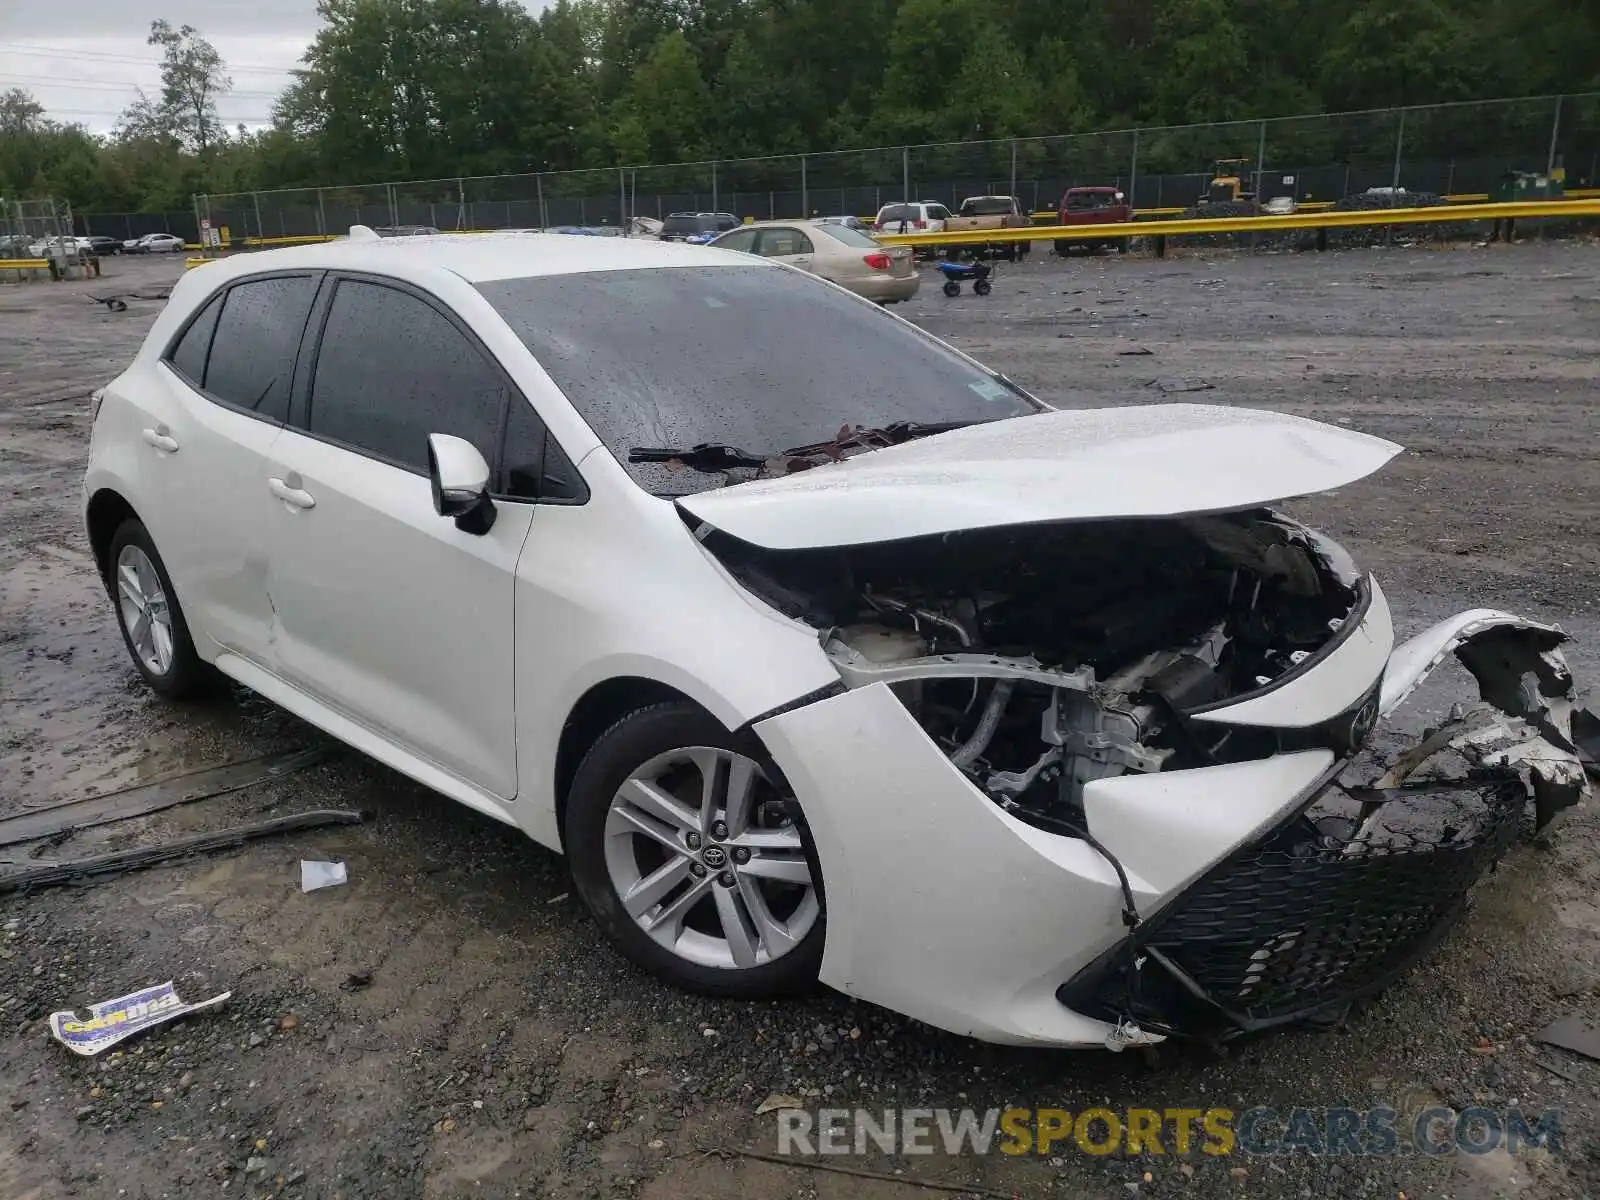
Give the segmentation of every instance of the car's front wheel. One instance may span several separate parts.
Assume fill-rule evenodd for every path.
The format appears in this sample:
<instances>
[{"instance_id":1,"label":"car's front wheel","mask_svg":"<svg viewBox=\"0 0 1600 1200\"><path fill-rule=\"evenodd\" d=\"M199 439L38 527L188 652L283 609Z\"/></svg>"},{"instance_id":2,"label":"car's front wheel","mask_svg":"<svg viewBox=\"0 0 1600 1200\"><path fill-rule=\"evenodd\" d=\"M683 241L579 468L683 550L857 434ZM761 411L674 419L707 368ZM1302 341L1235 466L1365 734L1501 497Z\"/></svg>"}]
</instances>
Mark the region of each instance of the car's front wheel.
<instances>
[{"instance_id":1,"label":"car's front wheel","mask_svg":"<svg viewBox=\"0 0 1600 1200\"><path fill-rule=\"evenodd\" d=\"M124 640L137 670L153 690L169 699L186 699L205 693L214 681L212 671L196 652L185 619L160 555L142 522L129 517L116 530L108 552L106 581Z\"/></svg>"},{"instance_id":2,"label":"car's front wheel","mask_svg":"<svg viewBox=\"0 0 1600 1200\"><path fill-rule=\"evenodd\" d=\"M695 705L680 702L659 704L631 713L600 737L578 768L569 795L563 835L576 889L606 935L628 958L668 982L701 993L747 999L793 994L814 986L824 947L823 895L804 820L794 799L777 786L760 741L751 734L733 734Z\"/></svg>"}]
</instances>

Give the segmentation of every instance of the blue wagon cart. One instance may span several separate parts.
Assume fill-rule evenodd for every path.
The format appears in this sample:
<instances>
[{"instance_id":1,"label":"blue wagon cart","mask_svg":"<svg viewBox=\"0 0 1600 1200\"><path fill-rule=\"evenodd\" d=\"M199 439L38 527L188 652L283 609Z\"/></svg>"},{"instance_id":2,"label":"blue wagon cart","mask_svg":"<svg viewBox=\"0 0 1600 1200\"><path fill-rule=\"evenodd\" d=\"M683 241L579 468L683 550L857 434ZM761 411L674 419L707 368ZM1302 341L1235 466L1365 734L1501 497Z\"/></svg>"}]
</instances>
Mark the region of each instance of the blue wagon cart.
<instances>
[{"instance_id":1,"label":"blue wagon cart","mask_svg":"<svg viewBox=\"0 0 1600 1200\"><path fill-rule=\"evenodd\" d=\"M946 261L937 263L937 269L944 275L943 292L948 297L954 297L960 294L962 281L972 281L972 291L979 296L988 295L993 288L989 278L993 272L992 266L985 262L959 263Z\"/></svg>"}]
</instances>

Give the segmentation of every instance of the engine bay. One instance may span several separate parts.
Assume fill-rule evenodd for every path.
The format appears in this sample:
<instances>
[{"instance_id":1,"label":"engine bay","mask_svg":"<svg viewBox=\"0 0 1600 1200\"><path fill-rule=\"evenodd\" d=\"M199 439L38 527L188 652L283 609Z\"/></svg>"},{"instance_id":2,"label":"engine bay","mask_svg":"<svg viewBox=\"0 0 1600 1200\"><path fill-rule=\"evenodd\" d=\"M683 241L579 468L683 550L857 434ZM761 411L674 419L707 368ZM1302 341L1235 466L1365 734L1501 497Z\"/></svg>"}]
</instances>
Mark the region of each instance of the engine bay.
<instances>
[{"instance_id":1,"label":"engine bay","mask_svg":"<svg viewBox=\"0 0 1600 1200\"><path fill-rule=\"evenodd\" d=\"M847 687L885 681L956 765L1000 805L1021 819L1058 831L1082 831L1082 788L1096 778L1262 757L1278 748L1273 732L1189 721L1188 714L1268 687L1296 671L1330 645L1365 606L1365 584L1346 552L1330 540L1269 509L1218 515L1010 527L854 547L771 552L709 530L703 542L746 587L785 613L814 625Z\"/></svg>"}]
</instances>

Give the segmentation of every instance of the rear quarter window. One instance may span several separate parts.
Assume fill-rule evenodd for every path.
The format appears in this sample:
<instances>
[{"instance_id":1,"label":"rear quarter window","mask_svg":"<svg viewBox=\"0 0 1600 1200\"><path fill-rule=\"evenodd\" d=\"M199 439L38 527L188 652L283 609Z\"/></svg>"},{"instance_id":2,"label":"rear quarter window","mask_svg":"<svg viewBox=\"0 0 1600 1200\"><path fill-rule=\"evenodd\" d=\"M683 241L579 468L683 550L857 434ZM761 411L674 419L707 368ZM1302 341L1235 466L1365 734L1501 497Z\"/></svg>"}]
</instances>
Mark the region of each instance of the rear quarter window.
<instances>
[{"instance_id":1,"label":"rear quarter window","mask_svg":"<svg viewBox=\"0 0 1600 1200\"><path fill-rule=\"evenodd\" d=\"M203 386L207 357L224 298L220 294L212 297L193 320L166 357L167 362L193 386L199 389Z\"/></svg>"}]
</instances>

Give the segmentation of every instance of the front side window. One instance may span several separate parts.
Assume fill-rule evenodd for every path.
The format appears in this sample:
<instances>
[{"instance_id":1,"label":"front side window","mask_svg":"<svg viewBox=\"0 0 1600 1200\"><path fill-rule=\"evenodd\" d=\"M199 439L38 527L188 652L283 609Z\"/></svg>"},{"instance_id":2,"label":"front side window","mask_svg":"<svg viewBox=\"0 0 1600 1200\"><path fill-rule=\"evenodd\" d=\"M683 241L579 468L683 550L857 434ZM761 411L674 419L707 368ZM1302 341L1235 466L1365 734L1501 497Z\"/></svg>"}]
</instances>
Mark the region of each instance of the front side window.
<instances>
[{"instance_id":1,"label":"front side window","mask_svg":"<svg viewBox=\"0 0 1600 1200\"><path fill-rule=\"evenodd\" d=\"M628 460L631 448L689 448L715 442L763 457L830 439L845 425L879 428L902 421L931 425L1019 416L1043 408L1026 394L902 322L804 274L753 264L586 272L484 282L476 285L638 484L659 495L683 495L730 483L727 473Z\"/></svg>"},{"instance_id":2,"label":"front side window","mask_svg":"<svg viewBox=\"0 0 1600 1200\"><path fill-rule=\"evenodd\" d=\"M221 401L278 422L286 420L295 361L318 284L316 275L267 277L235 284L226 294L211 342L203 382L204 391Z\"/></svg>"},{"instance_id":3,"label":"front side window","mask_svg":"<svg viewBox=\"0 0 1600 1200\"><path fill-rule=\"evenodd\" d=\"M461 330L434 307L410 292L366 281L346 279L338 283L321 336L312 387L308 431L420 473L427 473L427 438L430 433L447 433L467 439L493 464L507 388L500 374Z\"/></svg>"}]
</instances>

